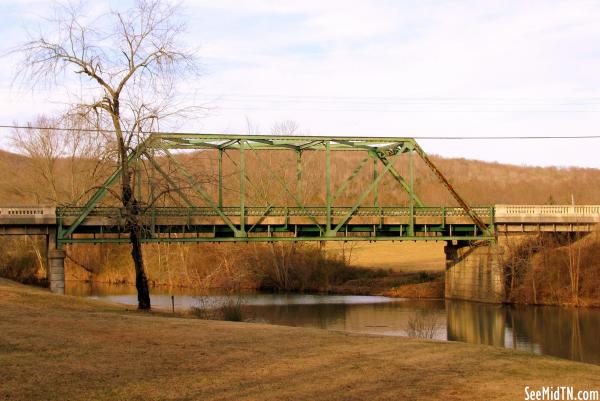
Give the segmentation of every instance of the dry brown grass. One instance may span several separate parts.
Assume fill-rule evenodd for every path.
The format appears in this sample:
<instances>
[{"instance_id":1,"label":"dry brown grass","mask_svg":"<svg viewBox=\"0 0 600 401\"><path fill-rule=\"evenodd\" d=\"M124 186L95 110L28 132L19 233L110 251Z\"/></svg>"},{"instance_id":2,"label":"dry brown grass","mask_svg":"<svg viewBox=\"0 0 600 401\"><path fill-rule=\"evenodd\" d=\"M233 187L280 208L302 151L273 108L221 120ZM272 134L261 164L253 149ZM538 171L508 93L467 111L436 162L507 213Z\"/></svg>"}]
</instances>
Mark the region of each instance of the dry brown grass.
<instances>
[{"instance_id":1,"label":"dry brown grass","mask_svg":"<svg viewBox=\"0 0 600 401\"><path fill-rule=\"evenodd\" d=\"M0 279L0 399L21 400L86 399L144 399L206 399L225 400L252 399L345 400L390 399L505 400L522 399L524 386L567 385L588 389L598 385L600 367L483 346L388 337L359 335L311 329L166 317L159 313L141 313L119 306L88 300L55 295Z\"/></svg>"},{"instance_id":2,"label":"dry brown grass","mask_svg":"<svg viewBox=\"0 0 600 401\"><path fill-rule=\"evenodd\" d=\"M382 295L391 297L404 298L413 298L420 299L424 298L433 299L439 299L444 298L444 280L439 280L413 284L401 285L401 286L384 291Z\"/></svg>"},{"instance_id":3,"label":"dry brown grass","mask_svg":"<svg viewBox=\"0 0 600 401\"><path fill-rule=\"evenodd\" d=\"M350 255L349 262L350 266L358 266L370 268L377 268L388 269L399 272L405 272L426 271L431 272L440 271L444 271L445 267L444 242L399 242L380 241L378 242L349 242L345 244L335 243L327 243L326 248L329 253L342 254L342 246L346 256Z\"/></svg>"}]
</instances>

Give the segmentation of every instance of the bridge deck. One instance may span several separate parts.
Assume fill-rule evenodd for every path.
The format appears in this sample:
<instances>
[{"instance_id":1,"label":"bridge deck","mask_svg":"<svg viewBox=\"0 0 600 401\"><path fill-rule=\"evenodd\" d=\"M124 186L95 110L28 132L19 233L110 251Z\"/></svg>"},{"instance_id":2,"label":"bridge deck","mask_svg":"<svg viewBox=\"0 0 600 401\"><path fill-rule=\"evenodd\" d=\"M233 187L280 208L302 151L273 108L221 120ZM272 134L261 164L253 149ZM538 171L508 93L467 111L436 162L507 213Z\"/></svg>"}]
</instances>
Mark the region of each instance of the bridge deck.
<instances>
[{"instance_id":1,"label":"bridge deck","mask_svg":"<svg viewBox=\"0 0 600 401\"><path fill-rule=\"evenodd\" d=\"M425 239L458 237L468 239L476 239L483 235L461 208L428 207L414 209L415 219L411 219L410 207L377 208L365 207L354 210L350 207L331 208L331 225L327 234L327 209L322 207L248 207L244 209L244 219L239 208L227 207L216 210L212 208L154 208L147 211L141 221L149 230L145 242L177 240L194 241L219 241L326 240L381 240L414 238ZM98 233L100 227L103 233L116 234L124 232L123 226L125 222L122 208L98 208L85 219L78 229L78 233L87 234ZM59 223L66 227L72 225L81 211L76 209L60 209L57 216ZM478 213L491 219L493 211L491 208L475 208Z\"/></svg>"},{"instance_id":2,"label":"bridge deck","mask_svg":"<svg viewBox=\"0 0 600 401\"><path fill-rule=\"evenodd\" d=\"M411 219L411 207L336 207L331 210L331 228L326 228L327 210L323 207L246 207L243 213L236 207L211 208L207 207L191 208L158 207L145 210L141 223L146 227L145 242L178 241L202 242L209 241L335 240L472 240L492 238L493 235L482 233L463 209L458 207L414 207ZM46 234L53 225L58 230L58 241L62 243L91 242L127 242L124 209L115 207L98 207L91 211L71 236L60 236L75 222L82 212L81 207L67 207L57 208L43 207L22 207L0 208L0 234ZM562 232L591 231L596 223L600 223L600 205L497 205L493 207L475 207L471 209L496 233L558 231Z\"/></svg>"}]
</instances>

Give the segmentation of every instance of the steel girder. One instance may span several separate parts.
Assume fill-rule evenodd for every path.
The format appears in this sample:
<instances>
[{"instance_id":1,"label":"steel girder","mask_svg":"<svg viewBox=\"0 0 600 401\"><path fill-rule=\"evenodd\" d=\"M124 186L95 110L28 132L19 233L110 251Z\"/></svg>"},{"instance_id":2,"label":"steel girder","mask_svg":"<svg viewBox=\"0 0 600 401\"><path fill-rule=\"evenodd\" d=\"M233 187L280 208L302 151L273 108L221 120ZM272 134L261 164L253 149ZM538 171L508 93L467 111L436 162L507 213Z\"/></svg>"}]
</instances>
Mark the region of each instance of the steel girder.
<instances>
[{"instance_id":1,"label":"steel girder","mask_svg":"<svg viewBox=\"0 0 600 401\"><path fill-rule=\"evenodd\" d=\"M198 242L206 240L220 241L327 240L365 240L347 234L359 229L358 217L364 210L364 202L372 194L375 209L384 210L379 204L380 182L389 175L408 196L407 222L386 224L382 212L380 224L374 224L370 240L389 239L387 234L399 232L400 236L390 235L396 239L489 239L493 238L493 209L488 223L484 223L480 215L482 209L473 209L462 199L414 139L399 137L361 137L233 135L153 133L132 152L128 160L129 165L136 170L138 201L147 206L139 224L149 225L148 215L156 214L155 199L142 200L140 165L144 163L163 179L170 192L177 193L186 207L179 207L179 215L193 214L201 210L209 210L217 220L205 224L216 234L211 238L197 238ZM429 225L429 233L436 232L435 236L427 235L428 225L417 222L418 214L425 210L425 206L414 190L413 154L420 157L457 202L463 215L468 217L468 222L454 225L454 232L448 230L445 223ZM82 207L60 209L58 227L58 243L85 243L87 239L76 236L88 232L90 226L83 223L96 215L110 186L117 182L122 171L118 168L99 188ZM253 155L258 164L264 167L272 185L281 187L288 198L293 200L293 205L277 207L266 195L265 204L258 207L261 211L260 218L249 225L248 218L258 205L248 205L246 184L256 186L248 176L247 155ZM325 198L321 209L306 205L300 193L300 184L304 175L303 158L307 153L324 152ZM180 150L211 151L217 153L216 194L211 192L177 157ZM366 155L350 172L337 188L333 188L332 171L332 153L340 151L362 152ZM291 151L291 159L295 159L295 188L290 186L288 181L264 161L261 151ZM292 237L272 237L271 230L287 231L287 224L262 224L265 220L283 207L296 209L307 221L295 225ZM341 209L337 203L342 194L355 183L355 179L369 162L373 161L372 180L348 207ZM223 164L225 155L237 171L239 202L234 206L236 218L232 220L231 205L225 205L223 192L227 187ZM403 154L409 154L408 178L403 177L393 163ZM153 234L155 230L147 230L146 242L175 241L178 239ZM157 155L175 166L175 171L167 171L157 158ZM108 242L123 242L124 238L104 238ZM65 212L77 212L67 220ZM268 236L255 235L267 229ZM196 204L198 196L204 204ZM230 156L237 153L237 162ZM192 241L181 237L181 242ZM204 230L194 226L197 232ZM92 242L100 242L96 237Z\"/></svg>"}]
</instances>

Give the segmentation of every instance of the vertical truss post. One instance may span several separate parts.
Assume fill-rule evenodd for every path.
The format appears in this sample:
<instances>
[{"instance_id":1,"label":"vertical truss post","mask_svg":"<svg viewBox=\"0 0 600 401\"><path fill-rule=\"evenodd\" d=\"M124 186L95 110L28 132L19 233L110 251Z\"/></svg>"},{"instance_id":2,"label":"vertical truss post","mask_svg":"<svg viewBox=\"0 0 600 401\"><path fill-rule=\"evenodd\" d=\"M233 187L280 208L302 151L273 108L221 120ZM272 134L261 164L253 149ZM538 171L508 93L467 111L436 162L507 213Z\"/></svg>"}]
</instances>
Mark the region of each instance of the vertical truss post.
<instances>
[{"instance_id":1,"label":"vertical truss post","mask_svg":"<svg viewBox=\"0 0 600 401\"><path fill-rule=\"evenodd\" d=\"M218 152L218 205L219 209L222 209L223 205L223 176L222 165L223 149L219 149Z\"/></svg>"},{"instance_id":2,"label":"vertical truss post","mask_svg":"<svg viewBox=\"0 0 600 401\"><path fill-rule=\"evenodd\" d=\"M305 206L296 196L293 191L288 188L286 181L279 176L273 173L272 169L258 154L251 144L248 144L248 146L254 153L257 157L257 160L264 166L266 170L271 176L274 180L278 181L288 195L293 199L295 203L315 225L320 230L318 231L323 232L323 229L316 218L316 217L311 214L309 210L307 210Z\"/></svg>"},{"instance_id":3,"label":"vertical truss post","mask_svg":"<svg viewBox=\"0 0 600 401\"><path fill-rule=\"evenodd\" d=\"M384 176L391 168L393 163L399 155L399 154L394 155L392 159L388 165L384 168L375 181L371 183L369 187L362 193L351 208L351 209L345 216L341 218L337 225L333 229L328 232L328 236L336 236L337 232L348 222L362 203L367 197L374 189L379 183L379 182Z\"/></svg>"},{"instance_id":4,"label":"vertical truss post","mask_svg":"<svg viewBox=\"0 0 600 401\"><path fill-rule=\"evenodd\" d=\"M298 199L301 199L301 191L302 169L302 150L297 150L296 153L296 187L297 195Z\"/></svg>"},{"instance_id":5,"label":"vertical truss post","mask_svg":"<svg viewBox=\"0 0 600 401\"><path fill-rule=\"evenodd\" d=\"M244 233L240 233L228 216L224 214L222 210L218 208L218 206L195 178L187 170L183 165L176 160L166 147L163 147L162 150L171 162L176 166L190 186L192 188L202 197L209 207L213 209L230 228L234 233L236 237L243 236ZM174 187L182 196L186 196L180 190L178 190L176 185L168 175L160 168L159 164L154 161L156 169L160 172L170 185L175 185ZM183 198L190 207L194 207L187 197Z\"/></svg>"},{"instance_id":6,"label":"vertical truss post","mask_svg":"<svg viewBox=\"0 0 600 401\"><path fill-rule=\"evenodd\" d=\"M411 149L408 156L409 156L409 210L410 217L409 224L409 236L415 236L414 225L415 221L414 208L414 167L413 154L413 150Z\"/></svg>"},{"instance_id":7,"label":"vertical truss post","mask_svg":"<svg viewBox=\"0 0 600 401\"><path fill-rule=\"evenodd\" d=\"M326 235L330 232L332 220L331 209L331 158L330 141L325 141L325 167L326 201L326 228L325 226Z\"/></svg>"},{"instance_id":8,"label":"vertical truss post","mask_svg":"<svg viewBox=\"0 0 600 401\"><path fill-rule=\"evenodd\" d=\"M376 158L373 158L373 182L377 182L378 172L378 162ZM378 190L379 186L378 185L374 188L374 192L373 205L374 207L378 207Z\"/></svg>"},{"instance_id":9,"label":"vertical truss post","mask_svg":"<svg viewBox=\"0 0 600 401\"><path fill-rule=\"evenodd\" d=\"M406 181L396 170L392 165L390 172L392 176L402 187L404 191L412 197L416 205L420 207L424 206L423 202L420 199L414 192L411 195L410 186ZM378 157L383 165L386 166L389 164L389 160L384 156L379 155ZM407 147L408 150L408 144Z\"/></svg>"},{"instance_id":10,"label":"vertical truss post","mask_svg":"<svg viewBox=\"0 0 600 401\"><path fill-rule=\"evenodd\" d=\"M240 193L240 231L243 235L245 232L245 183L246 179L245 168L245 156L244 152L245 144L246 140L241 140L239 148L240 158Z\"/></svg>"}]
</instances>

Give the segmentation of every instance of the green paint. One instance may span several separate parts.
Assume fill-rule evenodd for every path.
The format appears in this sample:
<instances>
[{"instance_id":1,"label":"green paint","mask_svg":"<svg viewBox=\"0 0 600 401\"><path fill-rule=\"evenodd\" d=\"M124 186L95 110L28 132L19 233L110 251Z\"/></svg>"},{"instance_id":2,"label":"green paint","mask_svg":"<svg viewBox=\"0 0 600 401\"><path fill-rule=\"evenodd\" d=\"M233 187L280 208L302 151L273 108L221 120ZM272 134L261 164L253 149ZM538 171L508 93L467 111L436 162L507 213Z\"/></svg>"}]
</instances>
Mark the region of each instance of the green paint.
<instances>
[{"instance_id":1,"label":"green paint","mask_svg":"<svg viewBox=\"0 0 600 401\"><path fill-rule=\"evenodd\" d=\"M223 207L223 173L222 164L223 150L219 149L218 152L218 207L221 208Z\"/></svg>"},{"instance_id":2,"label":"green paint","mask_svg":"<svg viewBox=\"0 0 600 401\"><path fill-rule=\"evenodd\" d=\"M331 145L328 140L325 144L325 169L326 203L326 222L325 235L329 235L332 223L331 208L332 203L331 188Z\"/></svg>"},{"instance_id":3,"label":"green paint","mask_svg":"<svg viewBox=\"0 0 600 401\"><path fill-rule=\"evenodd\" d=\"M239 150L240 158L239 178L240 184L240 228L238 236L246 236L245 227L245 222L246 218L245 211L245 185L246 181L245 160L245 154L244 150L245 146L245 140L240 140L240 146Z\"/></svg>"},{"instance_id":4,"label":"green paint","mask_svg":"<svg viewBox=\"0 0 600 401\"><path fill-rule=\"evenodd\" d=\"M428 241L459 240L472 241L493 239L493 208L471 208L458 195L413 139L406 138L282 136L252 136L156 133L152 135L131 154L126 163L136 167L135 173L137 196L141 200L141 155L145 156L154 170L148 172L149 193L154 200L154 171L158 172L167 182L169 190L177 193L188 207L157 208L152 203L141 218L152 234L143 242L225 242L350 240L354 241L375 240L424 240ZM116 233L122 229L123 221L120 208L98 207L110 186L116 184L122 172L118 168L93 195L84 207L66 207L57 209L59 243L129 242L128 238L120 235L114 238L105 237L111 232ZM272 200L263 195L266 206L255 207L247 204L247 184L254 186L247 170L246 155L249 148L271 176L295 202L295 207L273 205ZM425 207L414 191L414 170L412 154L416 152L459 202L460 207ZM172 149L202 149L218 151L217 200L213 200L205 188L171 153ZM302 198L303 152L325 152L325 205L307 206ZM295 189L291 191L285 179L275 173L257 151L284 150L296 152ZM349 151L362 152L367 154L337 189L333 188L331 157L333 151ZM409 207L380 207L380 182L386 174L391 175L409 195ZM354 181L371 157L373 161L372 179L368 188L361 193L351 206L336 206L336 202ZM239 206L224 207L223 191L226 186L223 168L223 153L239 170ZM209 207L197 207L178 184L179 180L163 170L151 155L156 150L162 151L176 168L176 172L204 201ZM409 153L409 180L405 180L394 167L393 163L402 153ZM447 224L446 215L468 217L473 221L466 224ZM415 216L433 216L441 218L437 224L416 224ZM86 219L92 216L106 219L110 224L93 227L86 225ZM354 216L372 216L373 224L359 224L351 222ZM360 205L373 192L373 207L366 207ZM239 165L228 155L227 150L239 153ZM102 234L103 238L82 238L76 234ZM246 230L248 216L255 218L251 227ZM480 216L490 217L488 225L481 222ZM74 220L70 225L65 226L65 219ZM239 227L232 222L239 216ZM388 223L402 218L402 223ZM297 218L306 218L300 225ZM202 217L212 217L203 223ZM170 223L165 223L167 217L172 219ZM170 233L182 234L174 237ZM378 163L384 166L379 170ZM220 219L215 223L214 216Z\"/></svg>"}]
</instances>

